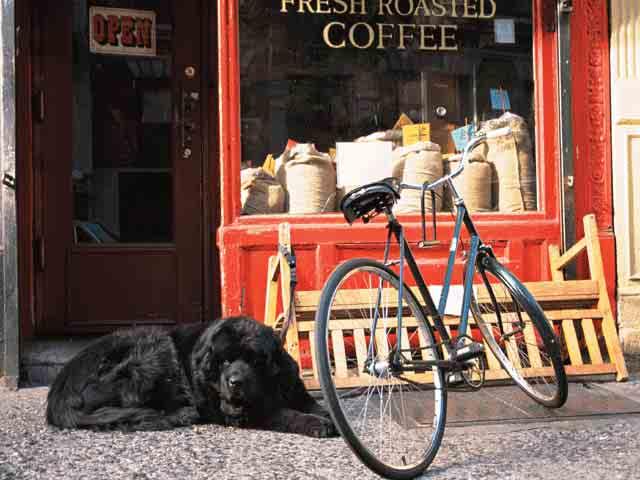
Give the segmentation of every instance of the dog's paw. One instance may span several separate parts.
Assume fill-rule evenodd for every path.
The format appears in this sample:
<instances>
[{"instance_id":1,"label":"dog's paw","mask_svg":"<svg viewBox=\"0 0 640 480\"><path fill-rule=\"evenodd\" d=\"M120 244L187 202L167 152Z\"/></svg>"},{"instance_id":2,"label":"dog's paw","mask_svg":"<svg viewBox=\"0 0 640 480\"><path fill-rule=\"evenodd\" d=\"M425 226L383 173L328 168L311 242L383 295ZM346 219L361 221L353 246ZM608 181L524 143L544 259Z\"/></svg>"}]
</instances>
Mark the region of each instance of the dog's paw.
<instances>
[{"instance_id":1,"label":"dog's paw","mask_svg":"<svg viewBox=\"0 0 640 480\"><path fill-rule=\"evenodd\" d=\"M305 423L304 434L316 438L326 438L335 437L339 435L331 419L315 415L308 415Z\"/></svg>"}]
</instances>

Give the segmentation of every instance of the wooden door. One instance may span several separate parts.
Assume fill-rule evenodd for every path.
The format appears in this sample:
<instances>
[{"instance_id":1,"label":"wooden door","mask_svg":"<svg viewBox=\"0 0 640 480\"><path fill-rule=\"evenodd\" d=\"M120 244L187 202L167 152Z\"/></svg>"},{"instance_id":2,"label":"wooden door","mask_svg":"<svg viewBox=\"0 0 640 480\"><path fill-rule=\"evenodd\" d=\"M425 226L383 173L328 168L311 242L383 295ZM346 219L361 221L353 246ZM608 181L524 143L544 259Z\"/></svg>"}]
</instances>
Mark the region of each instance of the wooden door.
<instances>
[{"instance_id":1,"label":"wooden door","mask_svg":"<svg viewBox=\"0 0 640 480\"><path fill-rule=\"evenodd\" d=\"M81 0L63 1L35 1L33 49L33 126L35 197L34 226L35 248L35 304L36 332L43 334L102 332L121 326L201 321L205 315L204 299L205 217L203 213L203 115L207 103L203 97L203 26L200 0Z\"/></svg>"}]
</instances>

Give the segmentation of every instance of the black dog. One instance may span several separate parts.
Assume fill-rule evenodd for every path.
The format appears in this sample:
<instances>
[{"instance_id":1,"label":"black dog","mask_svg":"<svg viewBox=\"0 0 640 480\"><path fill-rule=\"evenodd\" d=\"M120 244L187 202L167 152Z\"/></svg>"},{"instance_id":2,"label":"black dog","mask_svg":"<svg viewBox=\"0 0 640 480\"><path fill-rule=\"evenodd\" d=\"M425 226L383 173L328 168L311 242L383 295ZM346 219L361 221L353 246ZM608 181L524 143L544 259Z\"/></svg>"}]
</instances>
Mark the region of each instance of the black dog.
<instances>
[{"instance_id":1,"label":"black dog","mask_svg":"<svg viewBox=\"0 0 640 480\"><path fill-rule=\"evenodd\" d=\"M209 323L178 327L169 332L156 328L141 328L116 332L98 339L66 364L52 385L48 394L47 423L65 428L136 430L162 430L199 423L210 423L297 433L318 437L334 436L336 432L327 412L310 396L300 378L297 364L282 347L280 340L272 329L246 317L233 317Z\"/></svg>"}]
</instances>

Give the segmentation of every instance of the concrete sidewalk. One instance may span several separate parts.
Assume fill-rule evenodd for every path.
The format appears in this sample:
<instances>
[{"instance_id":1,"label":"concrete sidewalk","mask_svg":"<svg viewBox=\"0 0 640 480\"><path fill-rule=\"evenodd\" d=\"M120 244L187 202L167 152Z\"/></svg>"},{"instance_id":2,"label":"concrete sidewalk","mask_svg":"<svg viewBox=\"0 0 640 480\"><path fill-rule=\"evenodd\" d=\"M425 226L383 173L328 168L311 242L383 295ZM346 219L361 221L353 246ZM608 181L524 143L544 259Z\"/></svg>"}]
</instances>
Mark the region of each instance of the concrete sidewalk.
<instances>
[{"instance_id":1,"label":"concrete sidewalk","mask_svg":"<svg viewBox=\"0 0 640 480\"><path fill-rule=\"evenodd\" d=\"M355 480L377 478L352 455L342 439L318 440L300 436L229 428L212 425L190 427L167 432L113 433L96 433L84 431L59 431L44 425L44 410L47 388L31 388L13 392L0 392L0 479L325 479L348 478ZM549 414L512 388L486 388L477 393L450 393L447 428L441 449L424 478L453 479L517 479L582 478L591 479L640 478L640 382L635 379L624 384L604 383L571 384L569 403L560 411Z\"/></svg>"}]
</instances>

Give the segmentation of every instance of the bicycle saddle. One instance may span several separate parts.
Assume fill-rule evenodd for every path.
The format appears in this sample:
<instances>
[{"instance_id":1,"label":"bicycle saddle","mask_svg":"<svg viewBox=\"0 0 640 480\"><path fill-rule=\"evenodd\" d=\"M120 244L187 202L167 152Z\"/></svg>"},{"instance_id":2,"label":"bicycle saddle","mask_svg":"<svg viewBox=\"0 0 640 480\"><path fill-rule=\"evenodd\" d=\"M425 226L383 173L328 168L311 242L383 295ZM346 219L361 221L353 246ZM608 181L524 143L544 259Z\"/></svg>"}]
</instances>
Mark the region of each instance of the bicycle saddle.
<instances>
[{"instance_id":1,"label":"bicycle saddle","mask_svg":"<svg viewBox=\"0 0 640 480\"><path fill-rule=\"evenodd\" d=\"M386 179L359 187L347 193L340 203L340 208L347 222L351 224L360 217L365 224L373 217L381 213L386 209L391 209L396 202L400 197L397 184L399 183L395 178L391 177Z\"/></svg>"}]
</instances>

